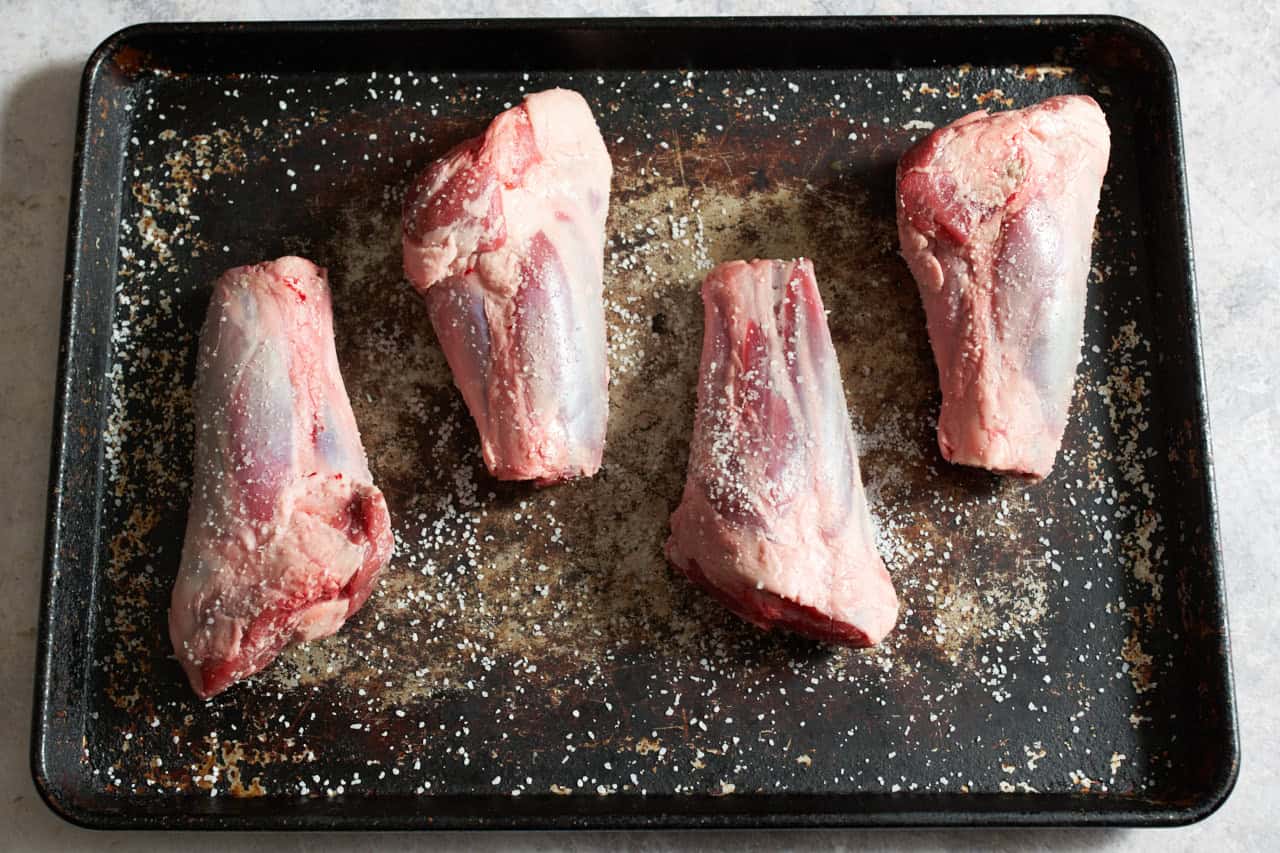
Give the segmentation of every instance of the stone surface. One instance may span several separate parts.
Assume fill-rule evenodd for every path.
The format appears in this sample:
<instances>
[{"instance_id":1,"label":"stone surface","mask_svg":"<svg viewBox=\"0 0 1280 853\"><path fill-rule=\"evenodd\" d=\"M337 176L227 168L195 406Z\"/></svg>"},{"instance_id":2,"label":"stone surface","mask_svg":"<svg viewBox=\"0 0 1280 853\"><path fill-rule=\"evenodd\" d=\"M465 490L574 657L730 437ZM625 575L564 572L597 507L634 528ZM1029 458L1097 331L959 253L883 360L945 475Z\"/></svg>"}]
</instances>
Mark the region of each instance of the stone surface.
<instances>
[{"instance_id":1,"label":"stone surface","mask_svg":"<svg viewBox=\"0 0 1280 853\"><path fill-rule=\"evenodd\" d=\"M447 835L428 842L445 849L670 849L759 850L801 848L819 850L974 847L992 849L1272 849L1274 806L1280 799L1280 671L1272 664L1277 635L1278 584L1268 556L1280 548L1280 523L1275 514L1280 488L1280 351L1271 345L1280 325L1280 228L1280 161L1274 141L1280 130L1280 38L1275 5L1259 0L1225 0L1207 5L1186 0L1112 2L1109 11L1142 21L1167 43L1179 67L1206 362L1244 757L1239 784L1221 811L1194 827L1167 831L793 832ZM33 788L28 768L28 737L46 498L47 465L77 90L83 62L95 45L119 27L146 20L447 16L751 14L891 14L1024 12L1027 6L1013 2L747 2L740 0L641 2L370 2L366 0L245 0L216 4L143 0L88 0L62 12L35 2L0 2L0 248L7 270L0 293L0 444L9 455L10 486L0 509L0 580L6 593L0 603L0 725L11 734L0 741L0 847L17 850L159 850L202 843L192 835L94 834L63 823L43 805ZM429 840L405 835L220 836L218 846L243 850L409 849ZM1097 3L1055 2L1037 5L1036 12L1090 12Z\"/></svg>"}]
</instances>

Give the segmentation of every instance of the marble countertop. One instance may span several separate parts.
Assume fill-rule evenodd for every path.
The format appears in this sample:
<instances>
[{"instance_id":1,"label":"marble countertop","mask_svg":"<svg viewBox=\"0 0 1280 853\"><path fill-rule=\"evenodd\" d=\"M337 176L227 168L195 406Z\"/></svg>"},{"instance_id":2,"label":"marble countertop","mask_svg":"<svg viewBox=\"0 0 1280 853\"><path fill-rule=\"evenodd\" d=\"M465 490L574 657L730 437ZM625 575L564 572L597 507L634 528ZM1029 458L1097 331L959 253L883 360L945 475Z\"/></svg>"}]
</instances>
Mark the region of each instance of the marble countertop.
<instances>
[{"instance_id":1,"label":"marble countertop","mask_svg":"<svg viewBox=\"0 0 1280 853\"><path fill-rule=\"evenodd\" d=\"M1266 344L1280 327L1280 159L1275 142L1280 133L1280 34L1275 6L1263 0L1222 0L1208 5L1190 0L1119 0L1105 10L1133 18L1153 29L1168 45L1179 68L1199 284L1200 304L1244 758L1238 785L1225 807L1199 825L1173 830L906 832L731 832L550 835L533 833L434 836L428 842L442 849L776 849L982 848L1194 849L1273 849L1264 839L1275 834L1273 809L1280 800L1280 673L1274 662L1280 587L1265 555L1280 551L1280 351ZM0 253L9 271L0 287L0 445L12 450L8 496L0 506L0 574L6 594L0 602L0 726L14 734L0 740L0 845L17 850L148 850L200 844L193 835L97 834L66 825L46 808L34 790L28 768L28 740L46 499L46 481L76 102L82 64L99 41L122 26L150 20L375 17L579 15L1035 13L1096 12L1102 4L1058 1L1030 6L1013 2L750 2L735 0L635 2L402 2L370 0L241 0L216 4L146 0L87 0L57 11L30 0L4 0L0 46ZM404 849L428 843L422 835L271 835L220 836L218 846L237 850Z\"/></svg>"}]
</instances>

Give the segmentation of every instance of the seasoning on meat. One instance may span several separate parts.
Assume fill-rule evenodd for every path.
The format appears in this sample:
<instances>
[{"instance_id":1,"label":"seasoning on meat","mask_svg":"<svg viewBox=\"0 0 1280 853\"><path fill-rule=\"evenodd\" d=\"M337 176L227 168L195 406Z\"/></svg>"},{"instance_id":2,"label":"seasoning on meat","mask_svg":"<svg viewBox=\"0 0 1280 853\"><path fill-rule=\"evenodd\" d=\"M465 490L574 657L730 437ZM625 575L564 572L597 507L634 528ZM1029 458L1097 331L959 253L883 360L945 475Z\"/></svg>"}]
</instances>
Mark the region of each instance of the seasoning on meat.
<instances>
[{"instance_id":1,"label":"seasoning on meat","mask_svg":"<svg viewBox=\"0 0 1280 853\"><path fill-rule=\"evenodd\" d=\"M1088 96L1059 96L1028 108L995 114L977 111L929 135L901 158L897 174L899 232L903 254L919 285L943 393L937 440L948 461L1041 479L1050 472L1064 433L1081 346L1093 225L1109 154L1109 132L1101 108Z\"/></svg>"},{"instance_id":2,"label":"seasoning on meat","mask_svg":"<svg viewBox=\"0 0 1280 853\"><path fill-rule=\"evenodd\" d=\"M173 592L168 624L174 649L197 694L206 699L267 666L285 645L331 635L364 603L392 553L393 537L383 495L373 484L336 357L326 272L301 258L287 257L272 262L232 269L217 281L201 336L195 395L196 450L191 505L179 574Z\"/></svg>"},{"instance_id":3,"label":"seasoning on meat","mask_svg":"<svg viewBox=\"0 0 1280 853\"><path fill-rule=\"evenodd\" d=\"M493 475L504 480L536 480L540 485L595 473L601 464L608 411L608 379L602 286L604 229L613 167L589 107L577 92L554 89L527 96L523 103L497 116L483 135L462 143L424 171L407 193L403 215L403 249L406 274L426 300L433 327L480 434L484 461Z\"/></svg>"},{"instance_id":4,"label":"seasoning on meat","mask_svg":"<svg viewBox=\"0 0 1280 853\"><path fill-rule=\"evenodd\" d=\"M876 549L838 364L811 261L733 261L714 268L703 281L704 339L688 476L681 504L673 515L665 553L673 564L743 618L763 628L781 627L827 641L853 646L875 645L895 626L898 605L891 580Z\"/></svg>"}]
</instances>

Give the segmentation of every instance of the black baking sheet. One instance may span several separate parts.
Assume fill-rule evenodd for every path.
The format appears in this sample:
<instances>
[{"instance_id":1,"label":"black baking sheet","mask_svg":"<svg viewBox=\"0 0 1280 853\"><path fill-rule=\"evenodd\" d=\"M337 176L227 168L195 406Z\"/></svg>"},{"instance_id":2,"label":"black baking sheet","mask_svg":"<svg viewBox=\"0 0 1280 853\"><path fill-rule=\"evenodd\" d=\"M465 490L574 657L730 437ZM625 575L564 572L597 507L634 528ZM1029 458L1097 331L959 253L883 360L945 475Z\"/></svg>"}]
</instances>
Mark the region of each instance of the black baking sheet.
<instances>
[{"instance_id":1,"label":"black baking sheet","mask_svg":"<svg viewBox=\"0 0 1280 853\"><path fill-rule=\"evenodd\" d=\"M72 207L33 745L34 778L51 807L73 821L99 827L317 828L1063 824L1175 824L1206 816L1230 793L1238 758L1173 63L1155 36L1123 18L1088 17L352 23L145 25L111 36L85 68ZM224 267L300 252L331 270L340 360L376 479L389 497L398 551L375 596L338 636L287 652L272 668L206 704L193 699L171 654L163 621L184 529L191 451L189 382L210 284ZM599 477L546 490L491 481L422 309L399 270L398 207L414 172L527 92L556 85L578 89L592 105L616 165L605 270L612 379L609 444ZM815 259L854 417L880 545L905 605L898 630L876 651L837 650L743 626L664 567L659 547L683 480L700 334L697 281L714 260L801 254ZM1060 92L1089 92L1107 111L1114 147L1097 226L1084 352L1067 439L1052 477L1036 487L944 464L932 436L939 398L918 297L895 248L892 168L911 141L973 109L1023 106Z\"/></svg>"}]
</instances>

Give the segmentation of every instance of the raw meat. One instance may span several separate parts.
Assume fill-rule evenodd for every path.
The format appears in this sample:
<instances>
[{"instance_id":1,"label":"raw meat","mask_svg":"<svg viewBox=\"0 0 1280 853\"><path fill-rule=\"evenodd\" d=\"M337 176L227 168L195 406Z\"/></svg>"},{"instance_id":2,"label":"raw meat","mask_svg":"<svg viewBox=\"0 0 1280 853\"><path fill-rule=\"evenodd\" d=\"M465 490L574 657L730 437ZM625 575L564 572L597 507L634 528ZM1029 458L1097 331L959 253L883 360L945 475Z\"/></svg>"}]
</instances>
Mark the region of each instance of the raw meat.
<instances>
[{"instance_id":1,"label":"raw meat","mask_svg":"<svg viewBox=\"0 0 1280 853\"><path fill-rule=\"evenodd\" d=\"M426 300L432 324L480 434L484 461L495 478L549 483L597 472L602 458L608 410L608 383L602 286L604 229L613 167L587 103L576 92L554 89L527 96L523 103L497 116L483 135L462 143L421 173L406 197L403 220L403 251L406 274Z\"/></svg>"},{"instance_id":2,"label":"raw meat","mask_svg":"<svg viewBox=\"0 0 1280 853\"><path fill-rule=\"evenodd\" d=\"M1109 154L1109 132L1101 108L1088 96L1061 96L1029 108L995 114L977 111L929 135L904 156L898 165L898 223L902 252L919 285L943 393L937 440L948 461L1039 479L1048 475L1063 438L1081 346L1093 225Z\"/></svg>"},{"instance_id":3,"label":"raw meat","mask_svg":"<svg viewBox=\"0 0 1280 853\"><path fill-rule=\"evenodd\" d=\"M895 626L898 605L890 578L876 550L839 370L811 261L733 261L714 268L703 281L704 341L688 475L682 502L673 515L665 553L673 564L743 618L763 628L782 627L823 640L853 646L875 645Z\"/></svg>"},{"instance_id":4,"label":"raw meat","mask_svg":"<svg viewBox=\"0 0 1280 853\"><path fill-rule=\"evenodd\" d=\"M172 594L169 622L171 641L196 693L206 699L267 666L285 645L331 635L368 599L377 575L390 559L394 540L384 498L373 484L335 354L330 296L325 272L302 258L286 257L273 262L229 270L217 281L201 336L195 396L196 451L192 497L180 569Z\"/></svg>"}]
</instances>

